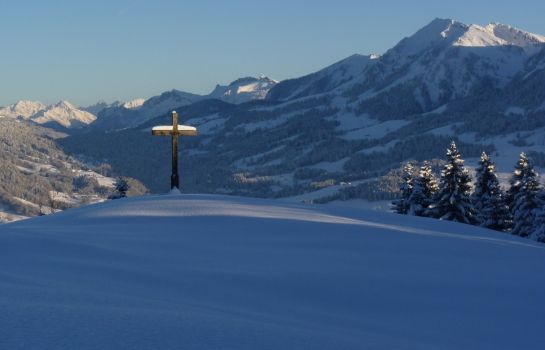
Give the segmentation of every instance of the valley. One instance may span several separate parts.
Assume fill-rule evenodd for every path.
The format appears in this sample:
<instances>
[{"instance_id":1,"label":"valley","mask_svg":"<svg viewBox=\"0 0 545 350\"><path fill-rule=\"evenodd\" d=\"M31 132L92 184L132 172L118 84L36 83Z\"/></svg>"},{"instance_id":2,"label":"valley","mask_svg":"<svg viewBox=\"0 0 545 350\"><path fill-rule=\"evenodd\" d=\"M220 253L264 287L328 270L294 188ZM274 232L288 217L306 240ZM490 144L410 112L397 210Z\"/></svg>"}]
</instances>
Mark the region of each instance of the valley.
<instances>
[{"instance_id":1,"label":"valley","mask_svg":"<svg viewBox=\"0 0 545 350\"><path fill-rule=\"evenodd\" d=\"M113 174L131 177L140 181L153 193L168 192L169 155L165 151L167 141L150 138L151 126L169 123L169 111L177 109L183 123L199 128L199 138L181 140L181 186L184 193L215 193L274 198L297 198L301 196L318 203L341 199L385 201L396 197L401 164L407 161L434 160L438 172L449 142L454 140L470 166L475 164L482 151L489 153L498 166L504 186L520 152L528 153L539 169L545 166L545 53L545 37L501 24L468 25L448 19L436 19L383 54L353 55L319 71L302 77L277 82L266 77L240 79L224 86L218 86L207 96L174 90L134 102L101 103L88 108L96 113L95 121L74 123L65 128L57 117L57 125L42 124L67 135L54 141L69 157L88 164L109 164ZM29 117L28 125L40 123L42 117ZM44 106L26 106L32 113ZM328 196L320 196L321 190L330 187Z\"/></svg>"}]
</instances>

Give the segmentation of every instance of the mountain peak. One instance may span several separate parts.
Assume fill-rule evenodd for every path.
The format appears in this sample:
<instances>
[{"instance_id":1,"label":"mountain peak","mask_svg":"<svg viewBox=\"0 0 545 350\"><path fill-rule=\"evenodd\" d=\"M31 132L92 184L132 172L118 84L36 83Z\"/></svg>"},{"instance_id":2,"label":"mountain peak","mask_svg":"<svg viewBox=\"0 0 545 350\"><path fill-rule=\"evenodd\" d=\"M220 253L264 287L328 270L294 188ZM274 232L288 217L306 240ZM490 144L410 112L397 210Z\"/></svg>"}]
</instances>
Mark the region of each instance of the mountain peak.
<instances>
[{"instance_id":1,"label":"mountain peak","mask_svg":"<svg viewBox=\"0 0 545 350\"><path fill-rule=\"evenodd\" d=\"M18 101L12 106L19 107L38 106L44 106L44 104L38 101L25 100L21 100L19 101Z\"/></svg>"},{"instance_id":2,"label":"mountain peak","mask_svg":"<svg viewBox=\"0 0 545 350\"><path fill-rule=\"evenodd\" d=\"M237 104L257 99L264 99L270 89L278 83L277 81L266 76L262 75L258 78L249 76L237 79L226 86L216 85L215 89L207 96L223 100L227 102Z\"/></svg>"},{"instance_id":3,"label":"mountain peak","mask_svg":"<svg viewBox=\"0 0 545 350\"><path fill-rule=\"evenodd\" d=\"M474 24L470 25L467 30L454 44L455 46L476 47L499 46L516 46L520 47L526 51L532 53L539 49L545 42L545 37L518 29L509 25L498 23L491 23L485 26L482 26Z\"/></svg>"},{"instance_id":4,"label":"mountain peak","mask_svg":"<svg viewBox=\"0 0 545 350\"><path fill-rule=\"evenodd\" d=\"M498 37L503 39L508 42L514 45L525 47L529 45L537 45L545 43L545 36L540 35L528 32L509 25L498 23L491 23L484 27L492 32Z\"/></svg>"},{"instance_id":5,"label":"mountain peak","mask_svg":"<svg viewBox=\"0 0 545 350\"><path fill-rule=\"evenodd\" d=\"M55 104L47 106L40 102L23 100L11 105L0 109L0 115L13 118L23 118L39 124L54 123L59 124L65 128L69 128L91 123L96 119L95 115L80 109L76 108L73 104L66 100L62 100Z\"/></svg>"},{"instance_id":6,"label":"mountain peak","mask_svg":"<svg viewBox=\"0 0 545 350\"><path fill-rule=\"evenodd\" d=\"M66 110L77 109L77 108L68 101L66 100L62 100L60 101L54 105L54 107L63 108L68 109Z\"/></svg>"},{"instance_id":7,"label":"mountain peak","mask_svg":"<svg viewBox=\"0 0 545 350\"><path fill-rule=\"evenodd\" d=\"M122 103L122 106L127 109L137 109L139 108L145 103L146 99L142 98L138 98Z\"/></svg>"},{"instance_id":8,"label":"mountain peak","mask_svg":"<svg viewBox=\"0 0 545 350\"><path fill-rule=\"evenodd\" d=\"M47 124L52 123L59 124L66 128L78 127L89 124L96 120L96 116L86 111L78 109L71 102L64 100L62 100L57 103L49 106L39 111L32 116L31 120L39 124Z\"/></svg>"},{"instance_id":9,"label":"mountain peak","mask_svg":"<svg viewBox=\"0 0 545 350\"><path fill-rule=\"evenodd\" d=\"M403 39L392 50L402 55L410 56L422 51L424 49L439 43L450 43L455 41L467 31L468 25L450 19L446 19L436 18L427 25L422 28L412 35Z\"/></svg>"},{"instance_id":10,"label":"mountain peak","mask_svg":"<svg viewBox=\"0 0 545 350\"><path fill-rule=\"evenodd\" d=\"M234 86L238 86L250 84L259 82L262 83L268 83L275 84L279 82L275 80L268 77L264 75L260 75L258 78L250 76L246 77L240 78L228 84L229 87ZM218 84L217 86L222 86Z\"/></svg>"},{"instance_id":11,"label":"mountain peak","mask_svg":"<svg viewBox=\"0 0 545 350\"><path fill-rule=\"evenodd\" d=\"M18 118L20 117L25 118L29 118L41 110L47 107L42 103L38 101L20 100L13 104L3 108L0 108L0 115L13 118Z\"/></svg>"},{"instance_id":12,"label":"mountain peak","mask_svg":"<svg viewBox=\"0 0 545 350\"><path fill-rule=\"evenodd\" d=\"M487 25L483 26L476 24L467 25L463 23L450 19L446 19L436 18L411 36L405 38L390 51L402 56L411 56L417 54L430 47L439 45L444 46L479 47L502 46L516 46L520 47L530 54L535 53L545 42L545 37L518 29L509 25L493 22Z\"/></svg>"}]
</instances>

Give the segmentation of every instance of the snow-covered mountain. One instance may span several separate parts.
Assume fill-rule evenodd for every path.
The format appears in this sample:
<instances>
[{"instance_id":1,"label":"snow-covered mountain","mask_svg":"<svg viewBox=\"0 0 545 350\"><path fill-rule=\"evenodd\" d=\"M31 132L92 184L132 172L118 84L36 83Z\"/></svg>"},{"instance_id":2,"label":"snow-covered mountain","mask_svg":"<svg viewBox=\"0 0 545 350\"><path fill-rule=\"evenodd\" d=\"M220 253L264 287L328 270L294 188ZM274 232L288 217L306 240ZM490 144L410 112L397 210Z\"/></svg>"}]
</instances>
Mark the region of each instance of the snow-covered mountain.
<instances>
[{"instance_id":1,"label":"snow-covered mountain","mask_svg":"<svg viewBox=\"0 0 545 350\"><path fill-rule=\"evenodd\" d=\"M366 56L355 54L317 72L298 78L284 80L273 87L267 97L269 100L279 101L292 99L317 94L325 93L361 75L368 66L376 62L381 57L375 54Z\"/></svg>"},{"instance_id":2,"label":"snow-covered mountain","mask_svg":"<svg viewBox=\"0 0 545 350\"><path fill-rule=\"evenodd\" d=\"M498 105L503 105L506 109L511 107L511 111L517 110L519 115L535 114L545 113L545 46L541 51L532 57L527 63L524 70L510 83L508 87L498 100ZM535 120L541 117L536 115Z\"/></svg>"},{"instance_id":3,"label":"snow-covered mountain","mask_svg":"<svg viewBox=\"0 0 545 350\"><path fill-rule=\"evenodd\" d=\"M270 89L276 85L279 82L264 76L258 77L260 78L249 77L238 79L226 86L218 85L215 88L207 97L219 99L232 104L238 104L254 100L264 99Z\"/></svg>"},{"instance_id":4,"label":"snow-covered mountain","mask_svg":"<svg viewBox=\"0 0 545 350\"><path fill-rule=\"evenodd\" d=\"M29 119L39 124L58 124L66 128L75 128L84 126L90 124L96 120L96 116L88 112L80 110L67 101L61 101L58 103L50 106L38 112Z\"/></svg>"},{"instance_id":5,"label":"snow-covered mountain","mask_svg":"<svg viewBox=\"0 0 545 350\"><path fill-rule=\"evenodd\" d=\"M86 111L77 108L67 101L61 101L56 104L46 106L39 102L29 101L19 101L19 102L1 109L0 110L0 116L4 116L12 118L20 118L32 121L38 124L46 124L53 127L74 128L79 128L89 124L95 121L96 116Z\"/></svg>"},{"instance_id":6,"label":"snow-covered mountain","mask_svg":"<svg viewBox=\"0 0 545 350\"><path fill-rule=\"evenodd\" d=\"M172 90L162 93L161 95L152 97L146 100L142 99L138 99L130 102L122 103L103 109L99 112L97 121L92 125L93 129L105 130L122 129L140 124L155 117L166 113L176 108L191 104L202 99L202 96L177 90Z\"/></svg>"},{"instance_id":7,"label":"snow-covered mountain","mask_svg":"<svg viewBox=\"0 0 545 350\"><path fill-rule=\"evenodd\" d=\"M516 46L521 48L530 53L535 53L545 41L545 37L543 36L523 31L508 25L497 23L492 23L483 27L475 24L468 26L466 31L461 37L457 39L454 45L470 47L505 46Z\"/></svg>"},{"instance_id":8,"label":"snow-covered mountain","mask_svg":"<svg viewBox=\"0 0 545 350\"><path fill-rule=\"evenodd\" d=\"M173 90L161 93L161 95L152 97L145 101L140 107L139 112L144 120L150 116L155 115L155 116L163 114L170 111L177 106L183 106L188 105L202 99L202 96L173 89Z\"/></svg>"},{"instance_id":9,"label":"snow-covered mountain","mask_svg":"<svg viewBox=\"0 0 545 350\"><path fill-rule=\"evenodd\" d=\"M13 118L17 118L19 117L27 119L30 118L40 111L44 110L48 107L41 102L35 101L21 100L16 103L0 109L0 116L3 116Z\"/></svg>"},{"instance_id":10,"label":"snow-covered mountain","mask_svg":"<svg viewBox=\"0 0 545 350\"><path fill-rule=\"evenodd\" d=\"M358 83L351 89L351 94L358 94L360 101L375 98L379 100L394 89L398 95L403 93L403 98L409 98L424 111L432 110L453 99L468 96L474 89L478 89L485 82L495 87L503 87L523 68L526 61L534 54L542 48L545 41L544 37L499 24L490 24L484 27L476 25L467 25L451 20L437 19L410 37L403 40L381 57L380 62L372 67L361 76Z\"/></svg>"},{"instance_id":11,"label":"snow-covered mountain","mask_svg":"<svg viewBox=\"0 0 545 350\"><path fill-rule=\"evenodd\" d=\"M80 107L80 109L88 112L95 115L95 116L105 109L110 108L122 107L128 109L137 109L141 107L145 101L144 97L131 100L123 102L121 101L115 101L111 103L108 103L104 101L100 101L93 105L85 107Z\"/></svg>"},{"instance_id":12,"label":"snow-covered mountain","mask_svg":"<svg viewBox=\"0 0 545 350\"><path fill-rule=\"evenodd\" d=\"M123 102L121 104L124 108L129 109L137 109L141 107L146 101L146 99L142 98L137 98L132 100Z\"/></svg>"},{"instance_id":13,"label":"snow-covered mountain","mask_svg":"<svg viewBox=\"0 0 545 350\"><path fill-rule=\"evenodd\" d=\"M112 103L108 103L104 101L100 101L92 105L84 107L80 107L80 109L90 113L96 116L99 113L103 110L107 108L110 108L119 106L119 101L116 101Z\"/></svg>"},{"instance_id":14,"label":"snow-covered mountain","mask_svg":"<svg viewBox=\"0 0 545 350\"><path fill-rule=\"evenodd\" d=\"M265 101L234 106L206 100L177 108L183 122L198 127L199 137L183 141L182 163L191 165L191 171L182 177L183 189L194 192L212 192L269 197L301 197L306 192L316 192L316 196L303 199L321 201L347 198L388 199L396 190L396 181L380 177L407 160L442 159L450 140L456 140L464 157L471 166L484 150L491 152L505 182L519 154L524 150L540 161L537 167L545 167L545 92L545 44L542 36L525 32L505 25L493 24L483 26L463 24L452 20L436 19L382 55L354 55L310 75L277 83L268 93ZM150 126L170 122L166 111L163 115L119 133L92 133L62 140L72 154L85 154L93 158L110 160L113 166L142 181L153 191L163 191L166 183L156 176L157 172L169 173L168 155L159 151L158 141L146 136ZM147 165L138 167L125 161L135 153L141 154Z\"/></svg>"},{"instance_id":15,"label":"snow-covered mountain","mask_svg":"<svg viewBox=\"0 0 545 350\"><path fill-rule=\"evenodd\" d=\"M436 19L413 35L404 39L398 44L381 56L353 56L315 73L301 78L283 81L270 91L268 98L272 100L286 100L325 93L337 88L337 94L348 98L343 104L350 104L364 112L371 114L381 108L389 114L387 106L392 104L397 99L403 99L404 108L396 108L398 114L430 111L454 99L467 96L474 90L487 83L493 87L503 87L523 68L526 61L545 45L545 37L527 32L505 25L495 23L484 26L468 25L448 19Z\"/></svg>"},{"instance_id":16,"label":"snow-covered mountain","mask_svg":"<svg viewBox=\"0 0 545 350\"><path fill-rule=\"evenodd\" d=\"M457 223L336 207L293 205L275 201L210 195L167 195L122 199L1 226L0 237L2 276L0 280L0 340L5 349L171 349L225 349L431 349L541 349L545 341L543 314L545 307L545 250L543 245L507 235Z\"/></svg>"},{"instance_id":17,"label":"snow-covered mountain","mask_svg":"<svg viewBox=\"0 0 545 350\"><path fill-rule=\"evenodd\" d=\"M252 77L245 77L237 80L226 86L217 85L215 89L208 95L201 95L180 91L174 89L163 93L145 100L134 100L138 102L127 103L120 105L115 105L101 110L98 114L98 121L92 125L94 130L113 130L136 126L178 108L192 104L196 102L211 99L217 99L232 104L239 104L253 100L261 100L265 98L269 90L277 83L275 80L265 77L256 78Z\"/></svg>"}]
</instances>

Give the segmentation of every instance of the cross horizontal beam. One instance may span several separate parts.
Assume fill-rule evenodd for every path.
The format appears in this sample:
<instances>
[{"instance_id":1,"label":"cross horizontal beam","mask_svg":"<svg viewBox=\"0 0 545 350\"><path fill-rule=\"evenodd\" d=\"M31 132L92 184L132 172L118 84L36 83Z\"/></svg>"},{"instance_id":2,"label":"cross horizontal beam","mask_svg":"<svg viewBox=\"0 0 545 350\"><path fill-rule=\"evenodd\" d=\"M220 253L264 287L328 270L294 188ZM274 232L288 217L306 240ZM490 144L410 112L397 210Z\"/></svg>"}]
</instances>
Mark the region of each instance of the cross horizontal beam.
<instances>
[{"instance_id":1,"label":"cross horizontal beam","mask_svg":"<svg viewBox=\"0 0 545 350\"><path fill-rule=\"evenodd\" d=\"M152 128L152 135L157 136L197 136L197 129L194 127L183 125L177 125L177 130L172 126L156 126Z\"/></svg>"}]
</instances>

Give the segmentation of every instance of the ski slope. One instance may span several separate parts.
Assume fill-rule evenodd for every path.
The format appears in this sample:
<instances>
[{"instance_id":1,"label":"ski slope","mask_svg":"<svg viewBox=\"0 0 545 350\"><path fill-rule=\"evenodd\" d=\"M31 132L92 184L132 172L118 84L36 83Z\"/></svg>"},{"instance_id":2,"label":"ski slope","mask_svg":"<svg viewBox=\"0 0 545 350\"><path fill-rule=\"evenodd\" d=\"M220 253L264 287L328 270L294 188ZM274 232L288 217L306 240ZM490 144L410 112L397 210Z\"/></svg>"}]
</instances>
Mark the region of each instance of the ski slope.
<instances>
[{"instance_id":1,"label":"ski slope","mask_svg":"<svg viewBox=\"0 0 545 350\"><path fill-rule=\"evenodd\" d=\"M332 206L307 206L274 201L211 195L165 195L116 200L0 226L0 349L496 349L542 349L545 342L545 245L461 224Z\"/></svg>"}]
</instances>

